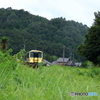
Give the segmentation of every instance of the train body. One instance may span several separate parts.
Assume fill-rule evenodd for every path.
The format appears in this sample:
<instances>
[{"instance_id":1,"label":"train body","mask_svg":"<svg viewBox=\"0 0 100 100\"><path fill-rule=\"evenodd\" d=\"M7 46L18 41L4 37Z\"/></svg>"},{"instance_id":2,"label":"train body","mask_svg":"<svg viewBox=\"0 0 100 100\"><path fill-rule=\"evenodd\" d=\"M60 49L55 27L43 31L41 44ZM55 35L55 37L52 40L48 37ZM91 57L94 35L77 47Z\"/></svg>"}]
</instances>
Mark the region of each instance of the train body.
<instances>
[{"instance_id":1,"label":"train body","mask_svg":"<svg viewBox=\"0 0 100 100\"><path fill-rule=\"evenodd\" d=\"M32 50L28 52L27 52L25 56L25 63L26 63L33 66L33 67L37 67L39 63L41 63L43 59L43 52L39 50Z\"/></svg>"}]
</instances>

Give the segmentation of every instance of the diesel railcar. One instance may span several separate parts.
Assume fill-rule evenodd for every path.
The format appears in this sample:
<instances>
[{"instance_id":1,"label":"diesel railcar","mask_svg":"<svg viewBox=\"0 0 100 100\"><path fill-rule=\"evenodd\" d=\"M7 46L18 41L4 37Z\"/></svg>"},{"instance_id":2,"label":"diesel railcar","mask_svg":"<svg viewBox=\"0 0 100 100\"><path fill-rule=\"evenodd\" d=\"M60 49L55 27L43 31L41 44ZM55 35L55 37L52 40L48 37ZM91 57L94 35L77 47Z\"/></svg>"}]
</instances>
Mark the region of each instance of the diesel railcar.
<instances>
[{"instance_id":1,"label":"diesel railcar","mask_svg":"<svg viewBox=\"0 0 100 100\"><path fill-rule=\"evenodd\" d=\"M28 52L27 51L25 58L25 63L26 63L34 67L34 68L37 67L38 67L39 63L41 63L43 59L43 52L39 50L32 50Z\"/></svg>"}]
</instances>

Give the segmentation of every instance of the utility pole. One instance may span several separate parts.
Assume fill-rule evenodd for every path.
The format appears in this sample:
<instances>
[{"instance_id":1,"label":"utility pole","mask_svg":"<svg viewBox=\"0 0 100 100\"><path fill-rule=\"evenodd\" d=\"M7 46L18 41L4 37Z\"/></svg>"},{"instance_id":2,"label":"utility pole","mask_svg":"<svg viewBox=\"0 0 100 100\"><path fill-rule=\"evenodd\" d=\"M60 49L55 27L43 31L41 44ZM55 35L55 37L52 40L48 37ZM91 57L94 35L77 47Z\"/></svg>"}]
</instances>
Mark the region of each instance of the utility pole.
<instances>
[{"instance_id":1,"label":"utility pole","mask_svg":"<svg viewBox=\"0 0 100 100\"><path fill-rule=\"evenodd\" d=\"M72 52L70 52L70 54L69 58L72 59Z\"/></svg>"},{"instance_id":2,"label":"utility pole","mask_svg":"<svg viewBox=\"0 0 100 100\"><path fill-rule=\"evenodd\" d=\"M73 54L72 55L73 59L72 57L74 63L74 47L72 50Z\"/></svg>"},{"instance_id":3,"label":"utility pole","mask_svg":"<svg viewBox=\"0 0 100 100\"><path fill-rule=\"evenodd\" d=\"M25 42L26 44L26 39L23 39L24 44L22 45L24 46L23 49L26 49L26 45Z\"/></svg>"},{"instance_id":4,"label":"utility pole","mask_svg":"<svg viewBox=\"0 0 100 100\"><path fill-rule=\"evenodd\" d=\"M66 65L64 64L65 52L65 46L63 44L63 65Z\"/></svg>"},{"instance_id":5,"label":"utility pole","mask_svg":"<svg viewBox=\"0 0 100 100\"><path fill-rule=\"evenodd\" d=\"M25 40L24 42L24 50L25 48Z\"/></svg>"}]
</instances>

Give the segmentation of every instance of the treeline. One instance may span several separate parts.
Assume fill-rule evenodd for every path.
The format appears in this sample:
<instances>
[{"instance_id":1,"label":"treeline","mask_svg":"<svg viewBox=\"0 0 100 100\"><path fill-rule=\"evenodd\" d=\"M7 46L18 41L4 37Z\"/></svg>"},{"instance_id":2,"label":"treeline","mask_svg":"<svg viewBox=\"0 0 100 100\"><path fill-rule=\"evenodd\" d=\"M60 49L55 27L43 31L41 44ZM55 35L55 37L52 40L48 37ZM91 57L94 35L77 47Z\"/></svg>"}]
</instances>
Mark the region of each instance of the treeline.
<instances>
[{"instance_id":1,"label":"treeline","mask_svg":"<svg viewBox=\"0 0 100 100\"><path fill-rule=\"evenodd\" d=\"M86 59L94 63L96 67L97 66L100 67L100 11L96 12L94 12L94 15L95 17L93 25L89 28L89 31L87 35L86 34L86 39L83 44L80 45L77 50L80 54L81 55L85 57L86 57Z\"/></svg>"},{"instance_id":2,"label":"treeline","mask_svg":"<svg viewBox=\"0 0 100 100\"><path fill-rule=\"evenodd\" d=\"M85 39L85 35L86 35L88 31L88 27L85 25L84 25L81 23L76 22L72 20L73 21L66 20L66 19L61 17L59 18L54 18L50 20L47 19L40 16L33 15L28 12L29 11L24 11L23 9L19 10L13 9L10 7L6 9L2 8L0 10L0 37L5 36L9 37L10 39L9 44L11 45L8 47L13 49L13 54L17 53L18 52L22 49L26 49L26 51L28 51L32 49L37 49L41 50L45 53L45 57L51 61L53 57L54 58L57 58L54 56L60 57L62 56L63 46L63 44L66 48L65 49L65 56L68 57L74 57L75 60L81 60L81 57L77 54L76 50L79 45L83 43Z\"/></svg>"}]
</instances>

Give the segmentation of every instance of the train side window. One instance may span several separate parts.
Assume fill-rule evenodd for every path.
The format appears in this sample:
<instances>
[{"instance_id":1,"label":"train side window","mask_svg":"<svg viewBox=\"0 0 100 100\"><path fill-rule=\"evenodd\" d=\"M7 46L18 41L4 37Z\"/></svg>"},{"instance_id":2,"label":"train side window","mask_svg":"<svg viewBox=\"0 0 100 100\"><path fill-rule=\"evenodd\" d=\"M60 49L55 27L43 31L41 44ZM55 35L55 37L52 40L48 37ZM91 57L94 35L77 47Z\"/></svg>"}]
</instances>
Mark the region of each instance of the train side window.
<instances>
[{"instance_id":1,"label":"train side window","mask_svg":"<svg viewBox=\"0 0 100 100\"><path fill-rule=\"evenodd\" d=\"M30 57L34 57L34 52L30 52Z\"/></svg>"},{"instance_id":2,"label":"train side window","mask_svg":"<svg viewBox=\"0 0 100 100\"><path fill-rule=\"evenodd\" d=\"M40 51L38 54L38 57L42 57L42 53Z\"/></svg>"}]
</instances>

